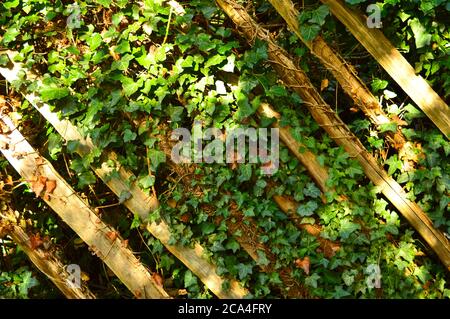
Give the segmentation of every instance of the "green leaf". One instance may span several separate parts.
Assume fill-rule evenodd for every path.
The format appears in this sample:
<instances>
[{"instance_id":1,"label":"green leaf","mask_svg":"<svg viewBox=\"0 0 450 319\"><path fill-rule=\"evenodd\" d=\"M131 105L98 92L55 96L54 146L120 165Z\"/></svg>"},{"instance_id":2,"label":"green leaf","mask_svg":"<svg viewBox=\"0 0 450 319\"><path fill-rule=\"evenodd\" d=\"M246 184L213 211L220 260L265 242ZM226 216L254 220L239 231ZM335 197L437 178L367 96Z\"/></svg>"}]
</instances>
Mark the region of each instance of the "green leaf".
<instances>
[{"instance_id":1,"label":"green leaf","mask_svg":"<svg viewBox=\"0 0 450 319\"><path fill-rule=\"evenodd\" d=\"M397 170L401 170L402 166L402 161L398 159L397 154L395 154L385 161L385 165L386 164L389 166L388 173L390 175L394 174Z\"/></svg>"},{"instance_id":2,"label":"green leaf","mask_svg":"<svg viewBox=\"0 0 450 319\"><path fill-rule=\"evenodd\" d=\"M124 134L123 139L125 143L127 143L136 139L137 135L137 134L129 129L126 129L124 132Z\"/></svg>"},{"instance_id":3,"label":"green leaf","mask_svg":"<svg viewBox=\"0 0 450 319\"><path fill-rule=\"evenodd\" d=\"M89 46L91 51L95 51L102 43L103 40L100 34L98 33L93 33L87 40L87 42Z\"/></svg>"},{"instance_id":4,"label":"green leaf","mask_svg":"<svg viewBox=\"0 0 450 319\"><path fill-rule=\"evenodd\" d=\"M95 2L107 8L109 8L112 0L95 0Z\"/></svg>"},{"instance_id":5,"label":"green leaf","mask_svg":"<svg viewBox=\"0 0 450 319\"><path fill-rule=\"evenodd\" d=\"M303 190L303 194L306 196L308 196L314 198L320 197L321 193L320 189L317 188L314 183L311 182L310 184L309 182Z\"/></svg>"},{"instance_id":6,"label":"green leaf","mask_svg":"<svg viewBox=\"0 0 450 319\"><path fill-rule=\"evenodd\" d=\"M119 203L122 204L127 200L131 198L132 196L132 194L128 191L122 191L119 196Z\"/></svg>"},{"instance_id":7,"label":"green leaf","mask_svg":"<svg viewBox=\"0 0 450 319\"><path fill-rule=\"evenodd\" d=\"M311 287L316 288L318 287L317 283L320 278L321 278L319 274L313 273L313 274L305 278L305 283L306 285Z\"/></svg>"},{"instance_id":8,"label":"green leaf","mask_svg":"<svg viewBox=\"0 0 450 319\"><path fill-rule=\"evenodd\" d=\"M381 90L383 90L388 86L389 82L387 81L376 78L372 81L371 86L372 90L375 94L376 93Z\"/></svg>"},{"instance_id":9,"label":"green leaf","mask_svg":"<svg viewBox=\"0 0 450 319\"><path fill-rule=\"evenodd\" d=\"M252 175L252 168L250 164L240 164L239 167L239 171L238 182L244 182L250 180L250 179Z\"/></svg>"},{"instance_id":10,"label":"green leaf","mask_svg":"<svg viewBox=\"0 0 450 319\"><path fill-rule=\"evenodd\" d=\"M315 24L311 24L313 25L303 25L301 28L301 34L305 41L310 41L314 40L319 33L321 29L319 25Z\"/></svg>"},{"instance_id":11,"label":"green leaf","mask_svg":"<svg viewBox=\"0 0 450 319\"><path fill-rule=\"evenodd\" d=\"M48 102L48 101L61 99L69 95L70 91L67 87L62 88L54 86L55 85L52 85L48 86L44 86L44 87L40 89L40 93L41 97L44 102Z\"/></svg>"},{"instance_id":12,"label":"green leaf","mask_svg":"<svg viewBox=\"0 0 450 319\"><path fill-rule=\"evenodd\" d=\"M3 3L4 8L8 10L12 8L14 8L18 6L20 2L19 0L10 0Z\"/></svg>"},{"instance_id":13,"label":"green leaf","mask_svg":"<svg viewBox=\"0 0 450 319\"><path fill-rule=\"evenodd\" d=\"M148 154L150 161L150 166L152 171L156 171L156 170L159 165L160 164L165 162L166 161L166 157L164 153L164 152L157 150L153 149L149 149Z\"/></svg>"},{"instance_id":14,"label":"green leaf","mask_svg":"<svg viewBox=\"0 0 450 319\"><path fill-rule=\"evenodd\" d=\"M7 55L5 54L0 54L0 66L6 66L8 65L10 61Z\"/></svg>"},{"instance_id":15,"label":"green leaf","mask_svg":"<svg viewBox=\"0 0 450 319\"><path fill-rule=\"evenodd\" d=\"M221 55L215 55L209 59L208 60L205 64L204 67L207 68L220 64L225 60L226 60L226 57Z\"/></svg>"},{"instance_id":16,"label":"green leaf","mask_svg":"<svg viewBox=\"0 0 450 319\"><path fill-rule=\"evenodd\" d=\"M345 219L340 221L340 227L339 232L340 230L340 235L343 239L347 239L350 235L352 233L355 231L360 229L361 227L359 224L351 222L351 221Z\"/></svg>"},{"instance_id":17,"label":"green leaf","mask_svg":"<svg viewBox=\"0 0 450 319\"><path fill-rule=\"evenodd\" d=\"M96 178L94 174L90 171L86 171L82 173L77 177L79 178L78 185L79 188L84 188L85 186L92 185L96 183Z\"/></svg>"},{"instance_id":18,"label":"green leaf","mask_svg":"<svg viewBox=\"0 0 450 319\"><path fill-rule=\"evenodd\" d=\"M240 248L240 246L238 242L233 238L231 238L227 243L225 246L226 249L229 249L233 251L233 253L236 253Z\"/></svg>"},{"instance_id":19,"label":"green leaf","mask_svg":"<svg viewBox=\"0 0 450 319\"><path fill-rule=\"evenodd\" d=\"M430 44L432 36L431 34L427 32L426 28L422 25L418 18L414 18L409 21L409 24L414 35L416 46L417 49L421 48Z\"/></svg>"},{"instance_id":20,"label":"green leaf","mask_svg":"<svg viewBox=\"0 0 450 319\"><path fill-rule=\"evenodd\" d=\"M148 175L143 177L139 180L139 184L142 188L147 189L153 186L154 186L155 180L155 176L151 175Z\"/></svg>"},{"instance_id":21,"label":"green leaf","mask_svg":"<svg viewBox=\"0 0 450 319\"><path fill-rule=\"evenodd\" d=\"M197 279L190 270L188 270L185 272L184 279L184 286L188 288L192 286L194 286L198 284Z\"/></svg>"},{"instance_id":22,"label":"green leaf","mask_svg":"<svg viewBox=\"0 0 450 319\"><path fill-rule=\"evenodd\" d=\"M380 125L380 132L382 133L390 131L391 132L397 132L397 123L393 122L388 122L390 123L384 123Z\"/></svg>"},{"instance_id":23,"label":"green leaf","mask_svg":"<svg viewBox=\"0 0 450 319\"><path fill-rule=\"evenodd\" d=\"M127 70L129 66L130 61L134 59L134 56L130 54L125 54L120 60L112 62L111 69L113 70L117 69L123 71Z\"/></svg>"},{"instance_id":24,"label":"green leaf","mask_svg":"<svg viewBox=\"0 0 450 319\"><path fill-rule=\"evenodd\" d=\"M325 23L325 19L329 14L330 13L329 9L327 5L321 5L320 7L315 10L311 11L311 17L308 21L311 23L313 23L321 26Z\"/></svg>"},{"instance_id":25,"label":"green leaf","mask_svg":"<svg viewBox=\"0 0 450 319\"><path fill-rule=\"evenodd\" d=\"M200 228L202 232L203 235L208 235L212 233L213 233L216 228L216 227L213 223L207 222L202 222L204 223L200 224Z\"/></svg>"},{"instance_id":26,"label":"green leaf","mask_svg":"<svg viewBox=\"0 0 450 319\"><path fill-rule=\"evenodd\" d=\"M309 201L305 204L302 204L298 206L297 211L298 214L303 217L313 215L315 211L318 207L318 204L314 201Z\"/></svg>"},{"instance_id":27,"label":"green leaf","mask_svg":"<svg viewBox=\"0 0 450 319\"><path fill-rule=\"evenodd\" d=\"M18 27L14 26L10 27L9 27L3 36L2 42L6 45L15 40L17 40L16 39L20 33L20 31Z\"/></svg>"},{"instance_id":28,"label":"green leaf","mask_svg":"<svg viewBox=\"0 0 450 319\"><path fill-rule=\"evenodd\" d=\"M254 268L250 265L246 265L242 263L240 263L236 266L237 268L240 281L241 280L245 279L248 275L252 274L252 268Z\"/></svg>"}]
</instances>

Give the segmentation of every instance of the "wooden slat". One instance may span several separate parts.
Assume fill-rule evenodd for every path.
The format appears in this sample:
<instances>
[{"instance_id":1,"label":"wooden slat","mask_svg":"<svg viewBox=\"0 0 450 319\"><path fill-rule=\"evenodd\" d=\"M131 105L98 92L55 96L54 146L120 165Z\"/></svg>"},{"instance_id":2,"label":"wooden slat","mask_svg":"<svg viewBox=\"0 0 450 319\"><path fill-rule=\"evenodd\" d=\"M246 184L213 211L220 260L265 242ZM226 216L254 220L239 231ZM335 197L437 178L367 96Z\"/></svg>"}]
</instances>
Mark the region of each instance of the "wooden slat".
<instances>
[{"instance_id":1,"label":"wooden slat","mask_svg":"<svg viewBox=\"0 0 450 319\"><path fill-rule=\"evenodd\" d=\"M58 173L51 164L38 154L14 125L9 116L3 116L2 121L10 130L2 133L8 140L7 149L1 149L2 153L19 174L27 181L31 181L41 176L56 182L56 187L49 198L42 198L78 235L106 264L137 298L169 298L168 294L156 283L147 269L139 261L118 235L112 239L111 234L117 234L116 230L101 221L95 213L78 195L71 187Z\"/></svg>"},{"instance_id":2,"label":"wooden slat","mask_svg":"<svg viewBox=\"0 0 450 319\"><path fill-rule=\"evenodd\" d=\"M215 0L223 10L234 22L251 44L257 38L267 42L269 59L272 65L286 85L292 88L302 97L304 104L318 124L325 130L336 143L344 148L351 157L357 159L369 179L376 185L387 198L419 233L436 253L448 270L450 270L450 247L449 242L442 232L435 228L431 220L416 203L409 200L406 193L396 181L391 177L384 170L328 104L324 101L304 72L294 64L285 51L276 44L268 31L261 27L253 20L242 6L231 0Z\"/></svg>"},{"instance_id":3,"label":"wooden slat","mask_svg":"<svg viewBox=\"0 0 450 319\"><path fill-rule=\"evenodd\" d=\"M282 141L289 149L294 156L296 156L303 166L307 169L308 173L323 193L331 191L326 185L328 178L328 170L318 162L316 155L306 149L308 148L295 140L290 131L290 127L286 126L282 127L277 123L280 118L280 114L275 111L268 103L261 103L261 104L257 111L259 115L269 118L274 118L278 120L272 124L272 126L279 129L279 134ZM305 151L300 151L302 149Z\"/></svg>"},{"instance_id":4,"label":"wooden slat","mask_svg":"<svg viewBox=\"0 0 450 319\"><path fill-rule=\"evenodd\" d=\"M184 264L219 298L232 299L237 299L242 298L249 293L236 280L230 279L230 289L226 290L223 287L226 280L217 275L217 267L212 263L207 261L204 257L204 249L200 244L196 243L193 249L177 244L170 244L169 242L171 235L169 227L163 220L158 224L153 222L146 225L148 231L155 237L177 258ZM129 188L129 181L135 180L135 176L130 172L126 170L118 164L116 160L117 156L114 152L104 152L104 160L101 167L92 167L99 178L119 197L124 191L128 193L132 196L123 203L130 211L139 216L145 222L150 212L155 210L159 205L157 198L147 195L133 182ZM60 120L57 114L51 111L50 106L42 101L37 95L32 93L23 95L29 101L56 130L62 137L66 141L74 140L79 142L80 146L76 151L82 156L90 153L95 147L89 137L85 138L81 135L76 127L69 121L64 119ZM15 63L12 69L0 67L0 72L9 83L17 80L19 71L25 71L19 63ZM107 160L111 160L115 163L115 167L111 167L106 164ZM119 171L119 177L110 174L115 170ZM9 57L12 60L16 52L9 52ZM34 77L28 71L28 77ZM39 82L39 79L34 79Z\"/></svg>"},{"instance_id":5,"label":"wooden slat","mask_svg":"<svg viewBox=\"0 0 450 319\"><path fill-rule=\"evenodd\" d=\"M392 122L383 110L381 105L378 100L370 91L362 80L358 76L349 62L339 55L334 49L330 47L320 35L316 37L313 41L307 41L302 37L298 20L299 13L295 8L292 0L268 0L287 23L289 27L297 36L335 77L345 92L363 112L371 122L378 126ZM388 131L387 136L389 141L394 147L399 148L403 146L406 140L400 130L395 133Z\"/></svg>"},{"instance_id":6,"label":"wooden slat","mask_svg":"<svg viewBox=\"0 0 450 319\"><path fill-rule=\"evenodd\" d=\"M387 72L400 86L422 110L448 139L450 136L450 110L448 106L422 77L416 74L414 69L395 47L390 42L379 29L373 28L368 28L364 16L355 10L346 6L342 0L320 0L324 3L328 5L331 11L348 29L355 37Z\"/></svg>"},{"instance_id":7,"label":"wooden slat","mask_svg":"<svg viewBox=\"0 0 450 319\"><path fill-rule=\"evenodd\" d=\"M9 212L7 216L9 220L3 218L0 222L7 229L7 233L13 240L24 252L35 266L54 283L57 288L63 293L66 298L71 299L95 299L96 297L89 289L85 283L80 280L80 287L71 286L68 282L71 275L67 272L66 267L54 253L50 250L44 250L41 248L33 248L30 237L28 235L23 229L14 222L12 210L8 207Z\"/></svg>"}]
</instances>

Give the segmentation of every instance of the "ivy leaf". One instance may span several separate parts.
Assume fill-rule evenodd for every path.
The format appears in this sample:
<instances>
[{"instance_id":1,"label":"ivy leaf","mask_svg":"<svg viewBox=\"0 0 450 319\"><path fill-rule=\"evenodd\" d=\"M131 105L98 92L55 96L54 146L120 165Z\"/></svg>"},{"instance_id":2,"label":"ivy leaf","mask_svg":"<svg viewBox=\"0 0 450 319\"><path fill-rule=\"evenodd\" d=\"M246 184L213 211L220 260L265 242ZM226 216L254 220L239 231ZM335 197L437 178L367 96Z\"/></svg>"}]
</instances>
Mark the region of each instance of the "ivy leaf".
<instances>
[{"instance_id":1,"label":"ivy leaf","mask_svg":"<svg viewBox=\"0 0 450 319\"><path fill-rule=\"evenodd\" d=\"M252 274L252 268L254 268L250 265L246 265L242 263L240 263L236 266L237 268L240 281L241 280L245 279L248 275Z\"/></svg>"},{"instance_id":2,"label":"ivy leaf","mask_svg":"<svg viewBox=\"0 0 450 319\"><path fill-rule=\"evenodd\" d=\"M111 68L113 70L117 69L123 71L127 70L129 66L130 61L134 59L134 56L130 54L127 54L124 56L119 60L112 63Z\"/></svg>"},{"instance_id":3,"label":"ivy leaf","mask_svg":"<svg viewBox=\"0 0 450 319\"><path fill-rule=\"evenodd\" d=\"M18 0L10 0L3 3L4 8L8 10L12 8L14 8L18 6L20 1Z\"/></svg>"},{"instance_id":4,"label":"ivy leaf","mask_svg":"<svg viewBox=\"0 0 450 319\"><path fill-rule=\"evenodd\" d=\"M390 123L384 123L380 125L380 132L382 133L390 131L391 132L397 132L397 123L393 122L388 122Z\"/></svg>"},{"instance_id":5,"label":"ivy leaf","mask_svg":"<svg viewBox=\"0 0 450 319\"><path fill-rule=\"evenodd\" d=\"M340 223L340 235L343 239L347 239L350 235L352 233L355 231L360 229L361 227L359 224L351 222L352 221L346 220L341 220Z\"/></svg>"},{"instance_id":6,"label":"ivy leaf","mask_svg":"<svg viewBox=\"0 0 450 319\"><path fill-rule=\"evenodd\" d=\"M184 283L185 287L189 288L189 287L197 285L197 279L190 270L188 270L185 272L184 279Z\"/></svg>"},{"instance_id":7,"label":"ivy leaf","mask_svg":"<svg viewBox=\"0 0 450 319\"><path fill-rule=\"evenodd\" d=\"M208 235L214 232L215 228L216 228L214 224L209 222L202 222L204 223L200 224L200 228L202 232L204 235Z\"/></svg>"},{"instance_id":8,"label":"ivy leaf","mask_svg":"<svg viewBox=\"0 0 450 319\"><path fill-rule=\"evenodd\" d=\"M314 183L308 183L304 189L303 190L303 194L310 197L315 198L319 197L321 195L321 191L316 187Z\"/></svg>"},{"instance_id":9,"label":"ivy leaf","mask_svg":"<svg viewBox=\"0 0 450 319\"><path fill-rule=\"evenodd\" d=\"M311 17L308 21L311 23L316 24L321 26L325 23L325 19L329 14L330 13L329 9L327 5L321 5L320 7L315 10L314 9L311 13Z\"/></svg>"},{"instance_id":10,"label":"ivy leaf","mask_svg":"<svg viewBox=\"0 0 450 319\"><path fill-rule=\"evenodd\" d=\"M79 178L78 185L79 188L84 188L85 186L92 185L96 183L96 178L94 174L90 171L86 171L82 173L77 177Z\"/></svg>"},{"instance_id":11,"label":"ivy leaf","mask_svg":"<svg viewBox=\"0 0 450 319\"><path fill-rule=\"evenodd\" d=\"M154 186L155 181L155 177L152 175L148 175L143 177L139 180L139 184L142 188L147 189L153 186Z\"/></svg>"},{"instance_id":12,"label":"ivy leaf","mask_svg":"<svg viewBox=\"0 0 450 319\"><path fill-rule=\"evenodd\" d=\"M431 34L426 32L427 31L425 27L421 24L418 18L414 18L409 21L409 24L414 35L416 46L417 49L421 48L430 44L432 36Z\"/></svg>"},{"instance_id":13,"label":"ivy leaf","mask_svg":"<svg viewBox=\"0 0 450 319\"><path fill-rule=\"evenodd\" d=\"M237 253L235 252L238 251L240 247L239 243L234 239L233 238L229 240L228 241L225 247L227 249L229 249L233 251L233 253Z\"/></svg>"},{"instance_id":14,"label":"ivy leaf","mask_svg":"<svg viewBox=\"0 0 450 319\"><path fill-rule=\"evenodd\" d=\"M402 161L398 159L397 154L395 154L385 161L385 164L389 165L388 174L391 175L395 173L396 171L401 169L402 167Z\"/></svg>"},{"instance_id":15,"label":"ivy leaf","mask_svg":"<svg viewBox=\"0 0 450 319\"><path fill-rule=\"evenodd\" d=\"M319 33L321 28L320 27L319 25L315 24L310 25L306 24L304 25L303 25L300 31L301 31L301 34L305 41L310 41L314 40Z\"/></svg>"},{"instance_id":16,"label":"ivy leaf","mask_svg":"<svg viewBox=\"0 0 450 319\"><path fill-rule=\"evenodd\" d=\"M52 85L50 86L46 86L42 88L41 87L40 93L41 97L44 102L47 102L53 100L58 100L63 98L69 95L69 88L66 87L62 88Z\"/></svg>"},{"instance_id":17,"label":"ivy leaf","mask_svg":"<svg viewBox=\"0 0 450 319\"><path fill-rule=\"evenodd\" d=\"M166 161L166 157L164 153L164 152L157 150L153 149L149 149L148 154L150 161L150 166L152 171L156 171L156 170L160 163L164 163Z\"/></svg>"},{"instance_id":18,"label":"ivy leaf","mask_svg":"<svg viewBox=\"0 0 450 319\"><path fill-rule=\"evenodd\" d=\"M125 143L127 143L136 139L137 135L137 134L129 129L126 129L124 132L124 134L123 139Z\"/></svg>"},{"instance_id":19,"label":"ivy leaf","mask_svg":"<svg viewBox=\"0 0 450 319\"><path fill-rule=\"evenodd\" d=\"M244 182L250 180L250 179L252 175L252 168L250 164L243 164L239 166L239 171L238 182Z\"/></svg>"},{"instance_id":20,"label":"ivy leaf","mask_svg":"<svg viewBox=\"0 0 450 319\"><path fill-rule=\"evenodd\" d=\"M383 80L376 78L372 81L371 86L372 90L375 94L376 93L381 90L384 90L388 85L389 84L388 81Z\"/></svg>"},{"instance_id":21,"label":"ivy leaf","mask_svg":"<svg viewBox=\"0 0 450 319\"><path fill-rule=\"evenodd\" d=\"M103 40L102 39L101 35L98 33L94 33L88 38L87 42L89 46L91 51L95 51L101 44Z\"/></svg>"},{"instance_id":22,"label":"ivy leaf","mask_svg":"<svg viewBox=\"0 0 450 319\"><path fill-rule=\"evenodd\" d=\"M221 63L225 60L226 60L226 57L221 55L215 55L209 59L208 60L205 64L204 66L205 68L209 68L209 67L217 65Z\"/></svg>"},{"instance_id":23,"label":"ivy leaf","mask_svg":"<svg viewBox=\"0 0 450 319\"><path fill-rule=\"evenodd\" d=\"M317 288L317 283L320 278L321 278L319 274L313 273L313 274L305 278L305 284L308 286L315 288Z\"/></svg>"},{"instance_id":24,"label":"ivy leaf","mask_svg":"<svg viewBox=\"0 0 450 319\"><path fill-rule=\"evenodd\" d=\"M302 217L309 216L313 215L315 211L318 207L318 204L314 201L309 201L305 204L299 205L297 209L297 213Z\"/></svg>"}]
</instances>

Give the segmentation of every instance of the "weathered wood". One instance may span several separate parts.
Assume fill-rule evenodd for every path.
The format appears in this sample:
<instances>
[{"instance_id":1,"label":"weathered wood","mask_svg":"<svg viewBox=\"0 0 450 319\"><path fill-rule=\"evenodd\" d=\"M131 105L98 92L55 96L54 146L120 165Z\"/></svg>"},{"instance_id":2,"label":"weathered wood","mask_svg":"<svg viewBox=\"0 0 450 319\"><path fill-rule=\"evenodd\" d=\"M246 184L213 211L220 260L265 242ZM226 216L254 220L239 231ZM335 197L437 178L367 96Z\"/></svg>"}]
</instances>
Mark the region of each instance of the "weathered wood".
<instances>
[{"instance_id":1,"label":"weathered wood","mask_svg":"<svg viewBox=\"0 0 450 319\"><path fill-rule=\"evenodd\" d=\"M267 31L256 23L248 14L244 8L232 0L215 0L223 10L234 22L251 44L258 38L268 43L268 55L273 67L287 86L291 87L302 97L304 104L318 124L325 130L336 143L344 148L350 156L358 160L366 175L381 191L387 198L419 233L436 253L448 270L450 270L450 247L449 242L442 232L435 228L431 220L416 203L409 200L406 193L396 181L386 173L376 160L365 148L359 140L326 102L322 98L303 71L295 65L284 50L277 45Z\"/></svg>"},{"instance_id":2,"label":"weathered wood","mask_svg":"<svg viewBox=\"0 0 450 319\"><path fill-rule=\"evenodd\" d=\"M1 149L2 153L19 174L27 181L32 181L38 178L43 177L56 182L56 187L48 198L42 198L80 237L117 276L137 298L169 298L168 294L156 283L147 269L134 255L117 233L115 229L105 224L58 173L51 164L38 154L14 125L9 116L3 116L2 121L10 130L2 133L9 141L6 149Z\"/></svg>"},{"instance_id":3,"label":"weathered wood","mask_svg":"<svg viewBox=\"0 0 450 319\"><path fill-rule=\"evenodd\" d=\"M58 289L63 293L66 298L71 299L95 299L96 297L84 282L80 280L79 287L70 284L71 275L67 272L66 267L54 253L50 250L45 250L41 248L33 248L30 237L28 235L21 227L14 222L14 214L8 206L9 213L5 216L9 219L3 218L0 222L0 226L2 223L7 230L7 233L12 239L22 250L36 267L53 282Z\"/></svg>"},{"instance_id":4,"label":"weathered wood","mask_svg":"<svg viewBox=\"0 0 450 319\"><path fill-rule=\"evenodd\" d=\"M280 119L280 114L275 111L268 103L262 103L261 104L257 111L259 115L269 118L274 118L278 120L272 124L272 126L279 129L279 134L282 141L307 170L309 174L316 184L324 193L331 191L326 185L328 178L328 173L327 169L319 163L315 154L307 150L307 148L296 140L294 138L290 132L290 127L286 126L281 128L277 121ZM299 150L305 150L303 152Z\"/></svg>"},{"instance_id":5,"label":"weathered wood","mask_svg":"<svg viewBox=\"0 0 450 319\"><path fill-rule=\"evenodd\" d=\"M431 87L425 79L415 73L414 69L409 63L384 35L379 29L373 28L369 28L363 15L354 9L347 7L342 0L321 0L323 3L328 5L333 15L337 17L376 60L422 110L448 139L450 136L450 110L448 106Z\"/></svg>"},{"instance_id":6,"label":"weathered wood","mask_svg":"<svg viewBox=\"0 0 450 319\"><path fill-rule=\"evenodd\" d=\"M363 112L370 121L375 125L379 127L380 125L392 122L383 110L381 105L378 100L370 91L362 80L358 76L354 70L346 60L337 53L334 49L330 47L320 35L316 37L313 41L307 41L302 37L298 20L299 13L295 8L292 0L268 0L287 23L289 27L297 36L335 77L345 92ZM401 148L405 143L405 138L399 128L396 133L389 131L387 135L389 142L397 149Z\"/></svg>"},{"instance_id":7,"label":"weathered wood","mask_svg":"<svg viewBox=\"0 0 450 319\"><path fill-rule=\"evenodd\" d=\"M220 277L216 272L217 268L213 263L207 261L204 256L204 248L197 243L193 248L186 247L181 245L169 243L171 235L169 226L163 221L158 224L154 222L146 225L148 231L155 237L177 258L184 264L219 298L232 299L237 299L242 298L249 293L235 280L230 280L230 289L226 290L222 287L226 279ZM99 178L119 197L123 192L131 194L131 197L123 203L130 211L139 216L145 222L150 212L155 210L159 205L157 198L147 195L133 182L130 187L128 182L136 179L134 175L119 165L116 160L117 156L112 152L104 152L104 160L101 167L92 167ZM32 93L28 94L24 94L25 98L39 111L46 120L50 122L63 139L67 141L74 140L79 142L80 147L76 151L82 156L90 153L95 147L89 137L85 138L80 134L78 130L70 121L63 119L60 120L58 115L54 112L52 112L50 106L42 101L37 95ZM0 67L0 72L9 83L17 80L19 71L25 71L19 63L15 63L12 69ZM116 164L112 168L106 164L107 160L111 160ZM119 178L110 174L115 170L119 173ZM12 61L16 52L9 52L9 56ZM27 72L28 77L34 77L35 81L39 81L33 74Z\"/></svg>"}]
</instances>

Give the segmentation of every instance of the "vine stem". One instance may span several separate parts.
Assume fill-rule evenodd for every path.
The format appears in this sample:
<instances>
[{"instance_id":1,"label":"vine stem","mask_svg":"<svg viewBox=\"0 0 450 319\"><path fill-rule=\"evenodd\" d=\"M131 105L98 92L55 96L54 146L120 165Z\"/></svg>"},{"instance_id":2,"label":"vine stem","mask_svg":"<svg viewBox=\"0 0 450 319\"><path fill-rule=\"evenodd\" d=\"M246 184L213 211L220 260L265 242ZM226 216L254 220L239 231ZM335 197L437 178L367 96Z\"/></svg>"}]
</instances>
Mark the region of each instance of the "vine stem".
<instances>
[{"instance_id":1,"label":"vine stem","mask_svg":"<svg viewBox=\"0 0 450 319\"><path fill-rule=\"evenodd\" d=\"M167 25L164 39L162 45L164 45L165 44L167 40L170 27L173 10L173 6L172 8L171 6L169 14L168 21Z\"/></svg>"}]
</instances>

